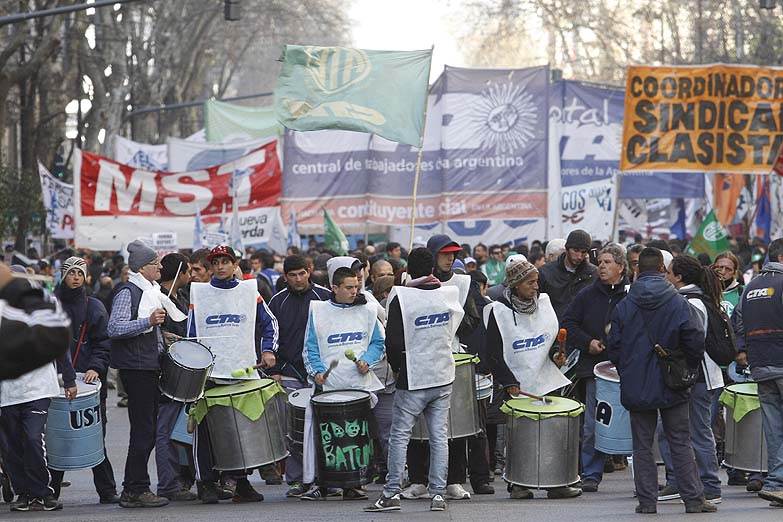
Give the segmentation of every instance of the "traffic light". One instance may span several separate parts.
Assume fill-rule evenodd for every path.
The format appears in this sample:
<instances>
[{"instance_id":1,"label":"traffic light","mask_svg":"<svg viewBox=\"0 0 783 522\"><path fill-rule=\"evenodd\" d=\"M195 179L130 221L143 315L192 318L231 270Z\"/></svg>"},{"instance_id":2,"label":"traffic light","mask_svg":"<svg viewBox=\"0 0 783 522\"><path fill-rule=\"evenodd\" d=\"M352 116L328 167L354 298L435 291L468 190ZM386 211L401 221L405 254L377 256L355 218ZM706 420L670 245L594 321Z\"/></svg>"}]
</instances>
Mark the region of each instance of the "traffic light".
<instances>
[{"instance_id":1,"label":"traffic light","mask_svg":"<svg viewBox=\"0 0 783 522\"><path fill-rule=\"evenodd\" d=\"M240 20L240 0L224 0L224 19L228 21L236 21Z\"/></svg>"}]
</instances>

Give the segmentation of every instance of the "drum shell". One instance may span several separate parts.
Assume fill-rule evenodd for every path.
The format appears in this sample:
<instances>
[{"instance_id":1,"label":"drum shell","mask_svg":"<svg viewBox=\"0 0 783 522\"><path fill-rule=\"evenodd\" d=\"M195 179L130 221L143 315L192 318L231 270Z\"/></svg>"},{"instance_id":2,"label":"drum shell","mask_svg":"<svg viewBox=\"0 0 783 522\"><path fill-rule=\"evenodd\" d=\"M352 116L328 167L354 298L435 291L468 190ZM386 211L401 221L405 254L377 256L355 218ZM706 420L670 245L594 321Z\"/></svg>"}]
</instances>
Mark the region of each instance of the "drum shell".
<instances>
[{"instance_id":1,"label":"drum shell","mask_svg":"<svg viewBox=\"0 0 783 522\"><path fill-rule=\"evenodd\" d=\"M373 445L370 430L372 411L369 393L365 398L344 403L326 403L312 402L314 435L316 452L316 467L319 487L329 487L354 488L370 483L372 479ZM327 440L324 436L324 423L337 424L344 427L349 422L353 423L355 420L361 428L357 436L352 437L351 446L355 445L357 449L350 455L341 454L341 459L337 462L336 455L342 446L331 445L325 446ZM345 470L335 469L327 463L327 451L329 452L330 460L334 460L339 469L339 462L345 459ZM335 437L333 429L328 431L331 437Z\"/></svg>"},{"instance_id":2,"label":"drum shell","mask_svg":"<svg viewBox=\"0 0 783 522\"><path fill-rule=\"evenodd\" d=\"M206 416L210 438L210 443L214 461L214 469L221 471L248 470L279 461L288 455L285 440L285 395L281 393L275 395L265 403L264 413L253 422L235 408L217 405L210 407Z\"/></svg>"},{"instance_id":3,"label":"drum shell","mask_svg":"<svg viewBox=\"0 0 783 522\"><path fill-rule=\"evenodd\" d=\"M455 379L453 383L450 404L448 426L448 439L456 439L476 435L481 431L475 381L475 363L464 363L455 367ZM429 440L429 436L425 418L422 414L414 425L411 436L411 440Z\"/></svg>"},{"instance_id":4,"label":"drum shell","mask_svg":"<svg viewBox=\"0 0 783 522\"><path fill-rule=\"evenodd\" d=\"M205 368L189 368L182 365L173 359L167 351L161 358L161 371L159 383L159 389L162 394L175 401L182 402L194 402L202 397L207 379L213 366L212 364Z\"/></svg>"},{"instance_id":5,"label":"drum shell","mask_svg":"<svg viewBox=\"0 0 783 522\"><path fill-rule=\"evenodd\" d=\"M620 383L605 379L597 374L595 378L596 394L595 431L595 449L607 454L628 455L633 454L633 445L630 418L630 414L621 403L620 394ZM602 364L612 364L610 363L598 363Z\"/></svg>"},{"instance_id":6,"label":"drum shell","mask_svg":"<svg viewBox=\"0 0 783 522\"><path fill-rule=\"evenodd\" d=\"M763 429L761 408L756 409L745 414L739 422L734 421L733 410L727 406L726 411L725 446L724 461L726 466L743 471L764 473L768 471L768 460L766 441ZM731 385L726 389L731 390Z\"/></svg>"},{"instance_id":7,"label":"drum shell","mask_svg":"<svg viewBox=\"0 0 783 522\"><path fill-rule=\"evenodd\" d=\"M70 401L62 397L53 398L48 413L45 436L48 467L54 470L66 471L92 468L101 463L105 457L103 431L99 395L99 386L94 392L86 395L80 396Z\"/></svg>"},{"instance_id":8,"label":"drum shell","mask_svg":"<svg viewBox=\"0 0 783 522\"><path fill-rule=\"evenodd\" d=\"M286 409L287 423L287 432L286 436L291 454L298 456L303 456L303 449L305 426L305 419L306 407L297 406L288 400ZM305 391L308 389L302 389L297 391Z\"/></svg>"},{"instance_id":9,"label":"drum shell","mask_svg":"<svg viewBox=\"0 0 783 522\"><path fill-rule=\"evenodd\" d=\"M530 488L550 488L568 486L579 481L579 460L580 444L579 439L580 417L556 416L535 420L525 417L517 417L509 416L506 426L506 463L504 479L512 484Z\"/></svg>"},{"instance_id":10,"label":"drum shell","mask_svg":"<svg viewBox=\"0 0 783 522\"><path fill-rule=\"evenodd\" d=\"M194 435L187 431L188 416L187 412L189 405L184 405L178 416L170 436L171 441L177 443L189 446L192 446Z\"/></svg>"}]
</instances>

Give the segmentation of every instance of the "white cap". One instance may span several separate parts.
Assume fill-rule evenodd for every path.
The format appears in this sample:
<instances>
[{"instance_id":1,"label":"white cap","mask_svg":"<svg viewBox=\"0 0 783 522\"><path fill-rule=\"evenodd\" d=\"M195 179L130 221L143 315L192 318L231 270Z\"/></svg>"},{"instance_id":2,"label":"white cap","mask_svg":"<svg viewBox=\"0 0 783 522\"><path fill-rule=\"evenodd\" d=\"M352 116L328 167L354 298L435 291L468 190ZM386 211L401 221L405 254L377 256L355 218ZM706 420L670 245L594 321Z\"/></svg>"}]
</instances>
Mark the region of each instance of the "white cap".
<instances>
[{"instance_id":1,"label":"white cap","mask_svg":"<svg viewBox=\"0 0 783 522\"><path fill-rule=\"evenodd\" d=\"M665 250L661 250L662 255L663 257L664 267L668 273L671 264L673 260L673 256L670 252Z\"/></svg>"},{"instance_id":2,"label":"white cap","mask_svg":"<svg viewBox=\"0 0 783 522\"><path fill-rule=\"evenodd\" d=\"M466 265L471 263L475 264L478 262L472 257L469 256L464 259L464 264Z\"/></svg>"}]
</instances>

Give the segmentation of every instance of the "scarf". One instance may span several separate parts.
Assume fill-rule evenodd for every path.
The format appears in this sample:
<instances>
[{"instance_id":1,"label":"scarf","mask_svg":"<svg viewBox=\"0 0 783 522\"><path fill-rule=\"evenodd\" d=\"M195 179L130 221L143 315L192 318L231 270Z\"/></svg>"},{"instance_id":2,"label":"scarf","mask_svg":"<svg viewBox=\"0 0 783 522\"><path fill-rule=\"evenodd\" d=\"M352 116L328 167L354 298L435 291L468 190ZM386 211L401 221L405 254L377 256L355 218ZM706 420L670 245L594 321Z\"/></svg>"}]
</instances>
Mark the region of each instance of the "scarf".
<instances>
[{"instance_id":1,"label":"scarf","mask_svg":"<svg viewBox=\"0 0 783 522\"><path fill-rule=\"evenodd\" d=\"M129 282L141 289L143 293L139 304L137 318L149 317L156 309L163 308L174 322L181 322L188 317L180 311L167 295L161 292L160 285L156 282L151 282L142 276L140 273L129 271ZM144 332L152 332L152 327Z\"/></svg>"},{"instance_id":2,"label":"scarf","mask_svg":"<svg viewBox=\"0 0 783 522\"><path fill-rule=\"evenodd\" d=\"M72 289L66 286L62 281L55 290L55 295L60 301L64 310L71 320L71 325L73 336L77 338L80 334L82 326L87 317L87 300L86 291L84 285L77 288Z\"/></svg>"},{"instance_id":3,"label":"scarf","mask_svg":"<svg viewBox=\"0 0 783 522\"><path fill-rule=\"evenodd\" d=\"M505 298L511 305L512 310L517 313L524 314L533 314L537 309L537 304L538 298L537 296L529 300L524 300L520 298L514 293L510 287L506 287L503 293Z\"/></svg>"},{"instance_id":4,"label":"scarf","mask_svg":"<svg viewBox=\"0 0 783 522\"><path fill-rule=\"evenodd\" d=\"M417 288L423 286L430 286L439 287L441 286L441 282L438 277L432 274L407 281L406 286L411 287Z\"/></svg>"}]
</instances>

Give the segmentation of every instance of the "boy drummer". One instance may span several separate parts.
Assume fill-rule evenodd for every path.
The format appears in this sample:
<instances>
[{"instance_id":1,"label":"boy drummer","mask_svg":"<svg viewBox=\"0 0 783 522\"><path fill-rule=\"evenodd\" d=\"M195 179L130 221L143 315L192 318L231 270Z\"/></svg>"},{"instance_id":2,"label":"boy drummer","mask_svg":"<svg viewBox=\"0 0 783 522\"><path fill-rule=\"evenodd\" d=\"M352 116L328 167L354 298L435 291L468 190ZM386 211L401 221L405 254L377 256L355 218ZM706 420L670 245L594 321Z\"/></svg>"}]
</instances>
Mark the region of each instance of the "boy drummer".
<instances>
[{"instance_id":1,"label":"boy drummer","mask_svg":"<svg viewBox=\"0 0 783 522\"><path fill-rule=\"evenodd\" d=\"M266 369L275 365L278 335L277 322L260 296L254 280L239 281L233 276L238 266L235 251L230 247L222 245L214 248L207 257L212 267L212 277L209 283L191 283L190 295L189 336L202 338L216 358L206 388L211 388L217 385L234 383L238 380L231 375L234 370L256 365L258 360ZM217 503L219 499L217 488L218 473L213 468L207 423L201 421L195 434L193 447L199 496L203 503ZM263 495L254 490L242 471L239 476L233 502L254 502L263 500ZM257 372L243 379L259 379Z\"/></svg>"},{"instance_id":2,"label":"boy drummer","mask_svg":"<svg viewBox=\"0 0 783 522\"><path fill-rule=\"evenodd\" d=\"M323 387L324 391L354 389L375 392L382 390L383 385L369 368L382 358L384 347L384 331L377 317L375 306L369 305L363 294L359 292L360 282L351 268L341 267L335 270L332 276L332 294L329 301L311 301L303 357L308 374L316 384ZM319 486L301 497L305 500L321 500L327 497L327 489ZM359 500L367 498L361 489L344 489L343 500ZM353 351L356 363L347 358L346 353L349 349ZM334 361L339 362L330 372L326 366Z\"/></svg>"}]
</instances>

